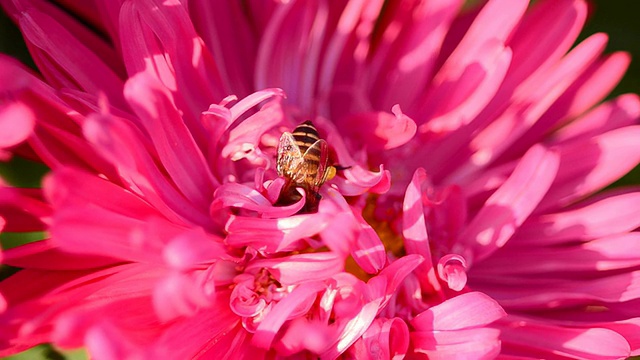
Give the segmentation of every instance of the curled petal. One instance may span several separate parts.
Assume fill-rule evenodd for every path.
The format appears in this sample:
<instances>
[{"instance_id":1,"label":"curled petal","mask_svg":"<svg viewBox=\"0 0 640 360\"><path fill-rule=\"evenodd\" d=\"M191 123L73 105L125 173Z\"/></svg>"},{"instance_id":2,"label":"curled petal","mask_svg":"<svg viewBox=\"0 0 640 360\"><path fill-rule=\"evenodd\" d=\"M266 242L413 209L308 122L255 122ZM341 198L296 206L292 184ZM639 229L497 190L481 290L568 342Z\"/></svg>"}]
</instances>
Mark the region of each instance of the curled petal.
<instances>
[{"instance_id":1,"label":"curled petal","mask_svg":"<svg viewBox=\"0 0 640 360\"><path fill-rule=\"evenodd\" d=\"M283 111L280 105L280 98L276 98L262 107L260 111L243 121L236 127L230 130L226 144L221 151L221 156L236 161L248 157L254 153L253 155L264 158L266 163L270 160L266 155L261 154L259 147L259 142L262 135L269 130L282 122L284 116Z\"/></svg>"},{"instance_id":2,"label":"curled petal","mask_svg":"<svg viewBox=\"0 0 640 360\"><path fill-rule=\"evenodd\" d=\"M258 191L245 185L230 182L223 185L217 189L214 195L214 200L211 205L211 213L217 210L226 207L232 207L255 211L263 217L268 218L279 218L293 215L299 211L304 206L305 202L304 196L297 202L291 205L285 206L274 206L271 201ZM279 195L281 187L277 189L276 180L269 185L268 190L269 195L273 191ZM282 180L277 181L282 186Z\"/></svg>"},{"instance_id":3,"label":"curled petal","mask_svg":"<svg viewBox=\"0 0 640 360\"><path fill-rule=\"evenodd\" d=\"M234 121L253 107L273 97L279 97L283 98L286 97L284 91L280 89L276 88L270 88L255 92L248 96L244 98L230 108L231 113L231 117Z\"/></svg>"},{"instance_id":4,"label":"curled petal","mask_svg":"<svg viewBox=\"0 0 640 360\"><path fill-rule=\"evenodd\" d=\"M403 359L408 349L410 339L408 325L401 318L387 319L381 319L379 318L374 321L363 335L352 347L351 353L355 358L369 360L396 359Z\"/></svg>"},{"instance_id":5,"label":"curled petal","mask_svg":"<svg viewBox=\"0 0 640 360\"><path fill-rule=\"evenodd\" d=\"M325 351L321 356L322 359L332 359L336 358L347 349L364 334L369 325L374 321L375 317L379 310L379 301L371 301L364 304L359 304L360 306L352 317L342 317L342 320L346 322L342 324L342 330L339 336L339 341L332 345L329 350Z\"/></svg>"},{"instance_id":6,"label":"curled petal","mask_svg":"<svg viewBox=\"0 0 640 360\"><path fill-rule=\"evenodd\" d=\"M368 191L379 194L387 192L390 187L391 173L382 166L381 164L378 172L373 172L366 169L359 165L355 165L350 168L343 171L344 177L340 176L336 176L332 181L343 195L348 196L355 196L360 195Z\"/></svg>"},{"instance_id":7,"label":"curled petal","mask_svg":"<svg viewBox=\"0 0 640 360\"><path fill-rule=\"evenodd\" d=\"M448 254L440 259L437 265L438 276L447 283L450 289L457 291L461 291L466 285L467 280L466 267L466 262L463 256L453 254Z\"/></svg>"},{"instance_id":8,"label":"curled petal","mask_svg":"<svg viewBox=\"0 0 640 360\"><path fill-rule=\"evenodd\" d=\"M309 282L299 286L286 297L275 305L266 318L260 323L252 340L252 344L261 348L268 349L270 346L283 323L288 319L290 314L295 310L306 303L309 307L315 301L316 295L319 291L323 290L326 286L321 282Z\"/></svg>"},{"instance_id":9,"label":"curled petal","mask_svg":"<svg viewBox=\"0 0 640 360\"><path fill-rule=\"evenodd\" d=\"M290 285L308 281L318 281L329 278L338 272L342 271L344 262L342 258L333 253L325 253L299 254L277 259L264 259L253 261L246 267L245 271L248 272L265 268L282 284Z\"/></svg>"},{"instance_id":10,"label":"curled petal","mask_svg":"<svg viewBox=\"0 0 640 360\"><path fill-rule=\"evenodd\" d=\"M415 122L401 111L399 105L395 105L392 109L393 115L386 112L364 113L360 113L347 119L344 128L352 138L359 139L363 146L365 146L371 151L379 151L392 149L403 145L412 139L416 132L417 128Z\"/></svg>"},{"instance_id":11,"label":"curled petal","mask_svg":"<svg viewBox=\"0 0 640 360\"><path fill-rule=\"evenodd\" d=\"M247 218L232 215L226 225L226 230L228 234L226 241L230 246L251 246L260 251L270 252L283 251L295 245L296 242L306 237L310 237L322 231L327 225L331 216L326 214L318 213L317 214L295 215L287 218L273 219Z\"/></svg>"},{"instance_id":12,"label":"curled petal","mask_svg":"<svg viewBox=\"0 0 640 360\"><path fill-rule=\"evenodd\" d=\"M405 279L411 273L419 266L424 259L417 255L408 255L399 259L398 259L381 271L379 275L371 279L367 284L367 286L373 297L380 300L380 309L384 308L390 299L392 295L394 295Z\"/></svg>"}]
</instances>

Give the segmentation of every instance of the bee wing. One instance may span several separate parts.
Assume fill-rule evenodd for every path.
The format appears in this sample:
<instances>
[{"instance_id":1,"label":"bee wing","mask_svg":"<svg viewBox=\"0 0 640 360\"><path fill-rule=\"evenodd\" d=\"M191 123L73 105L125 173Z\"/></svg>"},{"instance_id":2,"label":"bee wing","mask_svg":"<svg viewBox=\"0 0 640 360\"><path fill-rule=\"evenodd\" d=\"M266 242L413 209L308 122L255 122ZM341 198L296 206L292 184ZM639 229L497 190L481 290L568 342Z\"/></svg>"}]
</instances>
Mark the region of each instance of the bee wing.
<instances>
[{"instance_id":1,"label":"bee wing","mask_svg":"<svg viewBox=\"0 0 640 360\"><path fill-rule=\"evenodd\" d=\"M277 171L280 176L284 176L293 179L299 171L299 169L304 160L303 156L292 134L285 131L280 138L277 150Z\"/></svg>"},{"instance_id":2,"label":"bee wing","mask_svg":"<svg viewBox=\"0 0 640 360\"><path fill-rule=\"evenodd\" d=\"M321 185L325 182L327 173L329 151L327 142L323 139L319 139L308 148L303 155L305 170L305 174L312 174L312 178L307 178L306 181L309 186L314 192L318 191Z\"/></svg>"}]
</instances>

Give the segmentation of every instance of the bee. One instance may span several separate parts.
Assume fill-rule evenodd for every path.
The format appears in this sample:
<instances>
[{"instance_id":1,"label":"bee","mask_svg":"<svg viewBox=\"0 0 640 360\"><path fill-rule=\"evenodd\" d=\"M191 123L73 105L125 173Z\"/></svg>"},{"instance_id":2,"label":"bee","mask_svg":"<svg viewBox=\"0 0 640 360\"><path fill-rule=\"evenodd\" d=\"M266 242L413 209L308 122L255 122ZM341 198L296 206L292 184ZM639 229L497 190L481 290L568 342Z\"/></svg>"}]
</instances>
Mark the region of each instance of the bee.
<instances>
[{"instance_id":1,"label":"bee","mask_svg":"<svg viewBox=\"0 0 640 360\"><path fill-rule=\"evenodd\" d=\"M316 212L321 198L318 192L321 186L328 180L332 179L336 174L337 167L330 164L328 143L319 137L317 130L311 121L305 121L296 127L292 133L284 132L279 141L277 152L277 171L279 175L285 178L285 184L276 203L282 205L290 204L300 200L301 196L295 189L300 188L305 189L306 199L305 207L300 212Z\"/></svg>"}]
</instances>

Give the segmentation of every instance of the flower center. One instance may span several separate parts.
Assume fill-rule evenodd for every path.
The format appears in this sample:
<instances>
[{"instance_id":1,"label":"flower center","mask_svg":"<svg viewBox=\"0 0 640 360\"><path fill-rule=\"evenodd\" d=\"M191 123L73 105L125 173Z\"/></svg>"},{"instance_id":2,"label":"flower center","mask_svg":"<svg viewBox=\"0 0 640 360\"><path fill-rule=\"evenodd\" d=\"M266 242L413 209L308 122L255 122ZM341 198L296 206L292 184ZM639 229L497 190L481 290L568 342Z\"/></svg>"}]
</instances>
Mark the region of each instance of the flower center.
<instances>
[{"instance_id":1,"label":"flower center","mask_svg":"<svg viewBox=\"0 0 640 360\"><path fill-rule=\"evenodd\" d=\"M387 252L392 253L397 259L407 254L406 253L404 247L404 242L403 237L398 234L392 227L392 223L386 220L380 220L375 214L377 203L378 195L371 195L367 198L367 202L362 214L367 223L374 229L381 240Z\"/></svg>"}]
</instances>

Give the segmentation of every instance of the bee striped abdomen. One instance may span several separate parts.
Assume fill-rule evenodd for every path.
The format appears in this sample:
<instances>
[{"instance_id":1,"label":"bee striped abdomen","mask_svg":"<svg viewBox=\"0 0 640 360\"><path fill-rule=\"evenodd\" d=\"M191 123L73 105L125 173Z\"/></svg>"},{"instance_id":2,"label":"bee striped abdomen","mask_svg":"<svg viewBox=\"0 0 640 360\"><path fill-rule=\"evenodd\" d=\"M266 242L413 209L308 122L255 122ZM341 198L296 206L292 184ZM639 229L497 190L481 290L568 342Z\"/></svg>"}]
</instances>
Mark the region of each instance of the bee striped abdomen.
<instances>
[{"instance_id":1,"label":"bee striped abdomen","mask_svg":"<svg viewBox=\"0 0 640 360\"><path fill-rule=\"evenodd\" d=\"M302 154L304 154L310 146L311 147L316 141L320 140L319 134L316 129L310 121L306 121L301 124L297 126L294 130L292 134L296 144L299 148ZM316 155L319 157L319 150Z\"/></svg>"},{"instance_id":2,"label":"bee striped abdomen","mask_svg":"<svg viewBox=\"0 0 640 360\"><path fill-rule=\"evenodd\" d=\"M326 141L321 139L314 125L309 121L305 121L296 127L292 133L283 132L278 146L277 167L278 173L288 181L280 196L279 203L286 203L297 198L296 187L304 188L307 193L306 210L313 212L317 207L317 203L320 198L318 192L323 183L335 174L335 168L329 165L329 149Z\"/></svg>"}]
</instances>

